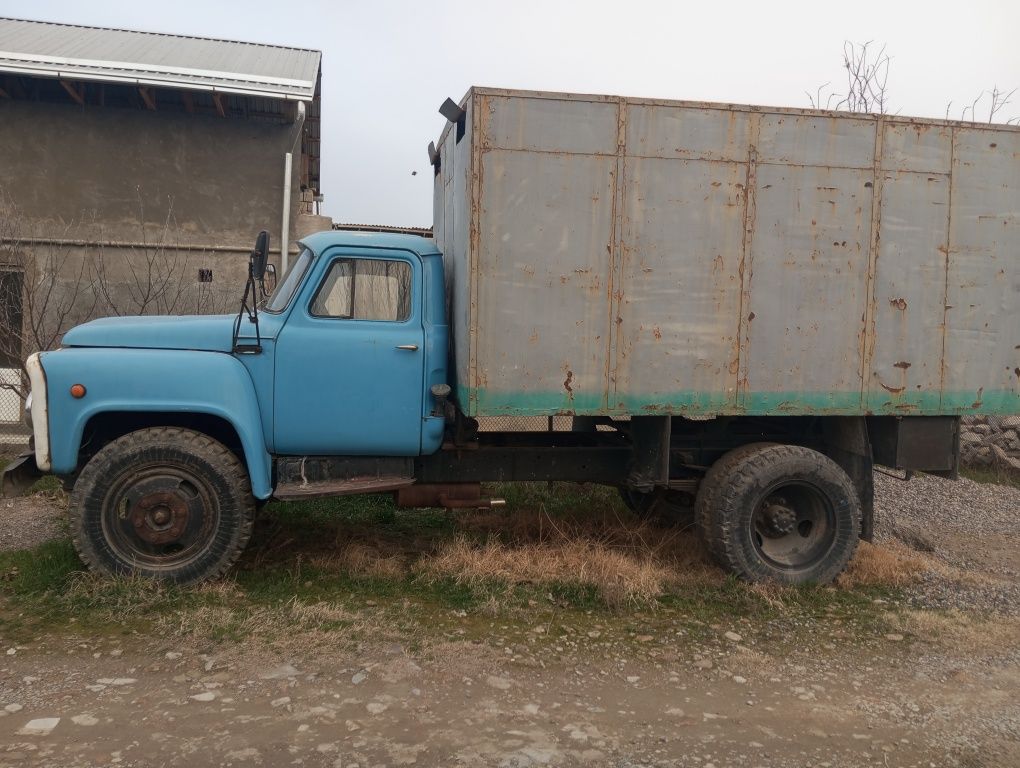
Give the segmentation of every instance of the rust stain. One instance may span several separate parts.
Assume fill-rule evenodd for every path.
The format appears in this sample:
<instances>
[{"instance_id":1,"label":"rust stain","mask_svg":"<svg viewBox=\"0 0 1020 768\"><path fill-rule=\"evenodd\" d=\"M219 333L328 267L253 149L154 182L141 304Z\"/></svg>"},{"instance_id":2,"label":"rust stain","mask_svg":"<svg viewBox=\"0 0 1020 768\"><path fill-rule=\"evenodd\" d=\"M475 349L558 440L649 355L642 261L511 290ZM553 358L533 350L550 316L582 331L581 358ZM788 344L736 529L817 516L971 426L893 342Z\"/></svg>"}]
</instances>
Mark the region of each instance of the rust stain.
<instances>
[{"instance_id":1,"label":"rust stain","mask_svg":"<svg viewBox=\"0 0 1020 768\"><path fill-rule=\"evenodd\" d=\"M566 378L564 382L564 388L567 391L572 400L573 396L573 389L571 385L574 377L574 375L572 371L568 369L566 372Z\"/></svg>"},{"instance_id":2,"label":"rust stain","mask_svg":"<svg viewBox=\"0 0 1020 768\"><path fill-rule=\"evenodd\" d=\"M756 316L755 312L752 311L748 316L748 318L747 318L749 322L754 320Z\"/></svg>"},{"instance_id":3,"label":"rust stain","mask_svg":"<svg viewBox=\"0 0 1020 768\"><path fill-rule=\"evenodd\" d=\"M890 387L881 382L880 383L881 387L892 394L901 394L905 389L905 387Z\"/></svg>"},{"instance_id":4,"label":"rust stain","mask_svg":"<svg viewBox=\"0 0 1020 768\"><path fill-rule=\"evenodd\" d=\"M890 300L890 305L897 309L902 311L907 309L907 302L902 298L896 298Z\"/></svg>"},{"instance_id":5,"label":"rust stain","mask_svg":"<svg viewBox=\"0 0 1020 768\"><path fill-rule=\"evenodd\" d=\"M894 367L900 368L905 370L911 367L911 363L904 361L899 361L894 364Z\"/></svg>"},{"instance_id":6,"label":"rust stain","mask_svg":"<svg viewBox=\"0 0 1020 768\"><path fill-rule=\"evenodd\" d=\"M653 334L656 340L657 341L661 340L662 336L661 331L658 326L654 326L656 327L653 327Z\"/></svg>"}]
</instances>

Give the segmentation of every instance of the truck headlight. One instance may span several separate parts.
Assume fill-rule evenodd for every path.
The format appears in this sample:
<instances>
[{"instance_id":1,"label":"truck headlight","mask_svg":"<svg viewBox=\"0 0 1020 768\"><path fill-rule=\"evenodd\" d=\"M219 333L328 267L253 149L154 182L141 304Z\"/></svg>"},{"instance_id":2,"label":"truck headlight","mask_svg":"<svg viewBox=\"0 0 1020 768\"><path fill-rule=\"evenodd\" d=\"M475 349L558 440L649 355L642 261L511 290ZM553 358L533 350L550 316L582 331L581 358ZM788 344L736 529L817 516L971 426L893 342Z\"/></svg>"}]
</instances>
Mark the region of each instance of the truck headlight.
<instances>
[{"instance_id":1,"label":"truck headlight","mask_svg":"<svg viewBox=\"0 0 1020 768\"><path fill-rule=\"evenodd\" d=\"M33 426L32 417L32 394L30 391L25 402L25 419L27 424L30 428Z\"/></svg>"}]
</instances>

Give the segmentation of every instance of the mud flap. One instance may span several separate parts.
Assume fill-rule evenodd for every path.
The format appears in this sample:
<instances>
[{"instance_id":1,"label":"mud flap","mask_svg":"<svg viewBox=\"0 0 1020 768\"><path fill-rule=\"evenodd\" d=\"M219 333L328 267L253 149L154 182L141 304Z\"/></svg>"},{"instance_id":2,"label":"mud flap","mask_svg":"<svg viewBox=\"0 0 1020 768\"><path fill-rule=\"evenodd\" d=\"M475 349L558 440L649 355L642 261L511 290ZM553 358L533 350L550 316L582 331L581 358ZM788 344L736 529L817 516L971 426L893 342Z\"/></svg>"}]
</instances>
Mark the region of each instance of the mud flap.
<instances>
[{"instance_id":1,"label":"mud flap","mask_svg":"<svg viewBox=\"0 0 1020 768\"><path fill-rule=\"evenodd\" d=\"M34 452L29 452L21 455L9 464L0 475L0 497L9 498L23 495L44 474L37 466Z\"/></svg>"}]
</instances>

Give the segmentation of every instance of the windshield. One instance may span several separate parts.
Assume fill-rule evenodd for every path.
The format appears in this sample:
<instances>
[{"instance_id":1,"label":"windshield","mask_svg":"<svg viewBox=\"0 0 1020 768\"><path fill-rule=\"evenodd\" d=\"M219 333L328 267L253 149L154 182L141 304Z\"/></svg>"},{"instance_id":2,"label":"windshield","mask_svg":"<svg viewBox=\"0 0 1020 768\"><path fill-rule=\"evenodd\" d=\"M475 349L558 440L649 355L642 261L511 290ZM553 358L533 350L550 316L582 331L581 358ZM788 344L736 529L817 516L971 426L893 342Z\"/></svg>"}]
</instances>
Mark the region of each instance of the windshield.
<instances>
[{"instance_id":1,"label":"windshield","mask_svg":"<svg viewBox=\"0 0 1020 768\"><path fill-rule=\"evenodd\" d=\"M295 260L290 265L286 273L276 288L267 300L264 311L274 313L282 312L288 305L300 284L307 269L313 258L313 253L308 248L304 248Z\"/></svg>"}]
</instances>

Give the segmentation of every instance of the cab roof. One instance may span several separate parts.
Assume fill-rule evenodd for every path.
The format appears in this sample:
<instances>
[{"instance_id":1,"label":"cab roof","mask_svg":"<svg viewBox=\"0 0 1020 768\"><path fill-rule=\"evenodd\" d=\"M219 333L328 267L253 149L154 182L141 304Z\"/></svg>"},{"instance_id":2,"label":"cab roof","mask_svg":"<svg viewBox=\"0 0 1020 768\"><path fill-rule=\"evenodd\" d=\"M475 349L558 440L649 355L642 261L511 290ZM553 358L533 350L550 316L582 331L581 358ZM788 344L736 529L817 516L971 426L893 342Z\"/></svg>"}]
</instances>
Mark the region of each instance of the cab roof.
<instances>
[{"instance_id":1,"label":"cab roof","mask_svg":"<svg viewBox=\"0 0 1020 768\"><path fill-rule=\"evenodd\" d=\"M420 256L440 254L433 239L408 234L331 230L312 234L301 239L301 243L317 253L334 246L350 246L410 251Z\"/></svg>"}]
</instances>

